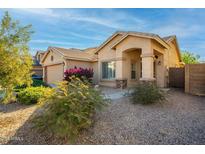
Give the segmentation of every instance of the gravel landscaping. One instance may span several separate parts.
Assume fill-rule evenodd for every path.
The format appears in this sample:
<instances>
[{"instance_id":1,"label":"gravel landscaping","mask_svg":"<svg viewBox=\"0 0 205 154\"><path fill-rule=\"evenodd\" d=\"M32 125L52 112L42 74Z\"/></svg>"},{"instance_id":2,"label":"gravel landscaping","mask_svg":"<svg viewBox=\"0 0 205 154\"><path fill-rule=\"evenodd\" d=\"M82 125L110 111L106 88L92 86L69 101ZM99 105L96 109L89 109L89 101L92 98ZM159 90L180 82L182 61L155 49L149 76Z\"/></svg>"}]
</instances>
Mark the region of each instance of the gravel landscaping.
<instances>
[{"instance_id":1,"label":"gravel landscaping","mask_svg":"<svg viewBox=\"0 0 205 154\"><path fill-rule=\"evenodd\" d=\"M91 128L85 131L83 131L76 144L205 144L205 97L201 97L185 94L179 90L174 89L169 91L168 92L167 101L162 104L143 105L131 103L128 97L122 97L118 99L113 99L111 104L102 111L96 114L95 118L95 122ZM66 144L66 141L61 139L57 139L49 134L36 132L32 127L30 116L36 111L36 106L25 106L17 104L11 104L8 106L0 105L0 143L3 144Z\"/></svg>"}]
</instances>

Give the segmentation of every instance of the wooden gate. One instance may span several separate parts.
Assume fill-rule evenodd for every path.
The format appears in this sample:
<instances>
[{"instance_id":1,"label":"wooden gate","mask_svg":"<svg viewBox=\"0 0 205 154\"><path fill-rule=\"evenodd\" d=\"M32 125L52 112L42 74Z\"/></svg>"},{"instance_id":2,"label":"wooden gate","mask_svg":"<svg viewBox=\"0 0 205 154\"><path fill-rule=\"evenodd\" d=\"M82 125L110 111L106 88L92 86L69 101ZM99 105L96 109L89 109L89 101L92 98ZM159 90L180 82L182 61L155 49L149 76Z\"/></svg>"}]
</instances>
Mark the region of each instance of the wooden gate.
<instances>
[{"instance_id":1,"label":"wooden gate","mask_svg":"<svg viewBox=\"0 0 205 154\"><path fill-rule=\"evenodd\" d=\"M185 72L184 68L175 68L171 67L173 68L169 68L169 86L171 87L180 88L184 88L185 84Z\"/></svg>"},{"instance_id":2,"label":"wooden gate","mask_svg":"<svg viewBox=\"0 0 205 154\"><path fill-rule=\"evenodd\" d=\"M186 64L185 67L185 92L192 94L198 95L205 96L205 64Z\"/></svg>"}]
</instances>

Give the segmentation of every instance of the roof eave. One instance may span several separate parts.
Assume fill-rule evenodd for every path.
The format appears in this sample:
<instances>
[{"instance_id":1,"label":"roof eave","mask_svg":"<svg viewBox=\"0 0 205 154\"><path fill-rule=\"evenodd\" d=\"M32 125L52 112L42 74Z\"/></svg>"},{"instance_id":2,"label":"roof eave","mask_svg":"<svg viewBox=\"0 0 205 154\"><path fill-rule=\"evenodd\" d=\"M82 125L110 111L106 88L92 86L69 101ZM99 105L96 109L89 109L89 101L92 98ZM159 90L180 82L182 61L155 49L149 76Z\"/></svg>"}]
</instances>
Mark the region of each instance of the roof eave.
<instances>
[{"instance_id":1,"label":"roof eave","mask_svg":"<svg viewBox=\"0 0 205 154\"><path fill-rule=\"evenodd\" d=\"M68 60L66 59L72 60L85 61L92 62L93 61L97 61L94 59L80 58L76 57L64 56L64 59Z\"/></svg>"},{"instance_id":2,"label":"roof eave","mask_svg":"<svg viewBox=\"0 0 205 154\"><path fill-rule=\"evenodd\" d=\"M154 36L156 37L150 36L146 36L134 34L131 34L127 33L127 34L114 44L112 44L114 45L110 47L113 49L115 49L116 46L126 38L129 36L134 36L146 38L153 39L160 43L162 45L167 49L169 48L169 45L165 42L159 37Z\"/></svg>"},{"instance_id":3,"label":"roof eave","mask_svg":"<svg viewBox=\"0 0 205 154\"><path fill-rule=\"evenodd\" d=\"M118 31L116 32L112 35L104 42L98 47L94 53L95 53L95 54L99 52L99 50L100 50L108 43L115 37L120 34L124 34L122 33L124 32Z\"/></svg>"}]
</instances>

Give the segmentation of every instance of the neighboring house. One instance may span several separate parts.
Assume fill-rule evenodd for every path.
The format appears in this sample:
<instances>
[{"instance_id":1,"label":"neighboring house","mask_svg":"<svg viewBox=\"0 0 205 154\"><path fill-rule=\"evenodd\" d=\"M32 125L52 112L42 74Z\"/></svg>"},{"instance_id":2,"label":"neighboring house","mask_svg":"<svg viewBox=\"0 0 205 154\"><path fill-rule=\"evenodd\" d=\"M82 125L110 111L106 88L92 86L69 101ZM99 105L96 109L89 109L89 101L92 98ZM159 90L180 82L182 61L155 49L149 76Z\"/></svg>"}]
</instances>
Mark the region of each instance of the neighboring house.
<instances>
[{"instance_id":1,"label":"neighboring house","mask_svg":"<svg viewBox=\"0 0 205 154\"><path fill-rule=\"evenodd\" d=\"M55 47L49 47L43 57L41 61L43 68L43 76L44 80L48 83L52 83L56 81L61 81L64 77L64 72L66 69L75 67L93 68L94 72L94 83L101 85L115 87L116 85L116 80L126 80L129 87L135 85L141 81L155 81L159 87L166 87L168 84L168 71L169 67L181 67L181 60L179 48L176 36L170 36L162 38L156 34L135 32L122 32L116 32L97 48L89 48L84 50L74 49L66 49Z\"/></svg>"},{"instance_id":2,"label":"neighboring house","mask_svg":"<svg viewBox=\"0 0 205 154\"><path fill-rule=\"evenodd\" d=\"M33 69L32 70L34 79L35 77L38 78L42 78L43 76L43 69L41 64L40 63L41 60L45 52L43 51L37 51L36 55L33 57Z\"/></svg>"},{"instance_id":3,"label":"neighboring house","mask_svg":"<svg viewBox=\"0 0 205 154\"><path fill-rule=\"evenodd\" d=\"M35 58L40 64L40 62L42 59L45 53L45 51L40 50L36 52Z\"/></svg>"}]
</instances>

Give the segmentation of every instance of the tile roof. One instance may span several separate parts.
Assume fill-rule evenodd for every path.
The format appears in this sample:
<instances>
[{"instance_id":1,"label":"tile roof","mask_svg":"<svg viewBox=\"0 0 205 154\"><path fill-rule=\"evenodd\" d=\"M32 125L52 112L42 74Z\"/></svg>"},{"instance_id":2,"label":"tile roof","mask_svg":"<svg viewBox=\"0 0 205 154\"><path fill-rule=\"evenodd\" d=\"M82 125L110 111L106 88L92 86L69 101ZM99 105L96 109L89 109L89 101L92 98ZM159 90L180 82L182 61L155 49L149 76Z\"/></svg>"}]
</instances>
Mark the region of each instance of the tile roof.
<instances>
[{"instance_id":1,"label":"tile roof","mask_svg":"<svg viewBox=\"0 0 205 154\"><path fill-rule=\"evenodd\" d=\"M154 38L159 41L161 40L161 43L165 44L163 45L168 45L168 42L177 36L173 35L161 38L159 35L152 33L139 32L133 31L117 31L111 36L103 43L99 46L98 47L88 48L83 50L75 48L69 48L69 49L58 47L49 47L47 51L52 50L54 50L58 52L64 56L65 58L70 59L75 59L82 60L93 61L97 60L97 55L94 53L97 53L100 48L102 47L113 37L118 34L122 34L122 37L128 35L138 35L151 38ZM40 53L46 53L43 51L37 51ZM44 57L46 56L45 54Z\"/></svg>"},{"instance_id":2,"label":"tile roof","mask_svg":"<svg viewBox=\"0 0 205 154\"><path fill-rule=\"evenodd\" d=\"M69 49L57 47L51 47L48 49L54 50L59 52L68 59L75 59L73 58L77 59L92 61L96 60L97 57L96 56L94 53L94 52L96 48L88 48L83 50L74 48L69 48Z\"/></svg>"},{"instance_id":3,"label":"tile roof","mask_svg":"<svg viewBox=\"0 0 205 154\"><path fill-rule=\"evenodd\" d=\"M167 42L172 39L176 37L175 35L173 35L169 36L163 37L163 41L164 40Z\"/></svg>"},{"instance_id":4,"label":"tile roof","mask_svg":"<svg viewBox=\"0 0 205 154\"><path fill-rule=\"evenodd\" d=\"M113 38L117 35L120 34L122 35L121 39L120 39L114 44L117 44L129 35L135 35L144 37L151 38L156 40L166 47L169 46L167 42L168 41L166 41L158 35L153 33L138 32L134 31L117 31L112 35L105 41L96 49L96 53Z\"/></svg>"}]
</instances>

